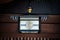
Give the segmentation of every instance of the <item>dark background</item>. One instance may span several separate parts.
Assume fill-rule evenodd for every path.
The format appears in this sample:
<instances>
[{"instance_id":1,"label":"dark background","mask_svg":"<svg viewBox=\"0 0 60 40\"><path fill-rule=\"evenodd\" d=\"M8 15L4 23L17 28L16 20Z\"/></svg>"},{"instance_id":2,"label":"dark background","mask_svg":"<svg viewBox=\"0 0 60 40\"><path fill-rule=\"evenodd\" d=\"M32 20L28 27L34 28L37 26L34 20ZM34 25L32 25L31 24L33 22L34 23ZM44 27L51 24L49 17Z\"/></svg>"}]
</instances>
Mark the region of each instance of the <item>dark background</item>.
<instances>
[{"instance_id":1,"label":"dark background","mask_svg":"<svg viewBox=\"0 0 60 40\"><path fill-rule=\"evenodd\" d=\"M37 14L59 14L60 12L60 1L58 0L31 0L31 6L33 10L32 9L32 13ZM3 12L7 12L18 13L24 13L22 14L27 13L27 8L29 7L28 2L28 0L15 0L13 1L8 3L2 4L0 4L0 12L5 13Z\"/></svg>"}]
</instances>

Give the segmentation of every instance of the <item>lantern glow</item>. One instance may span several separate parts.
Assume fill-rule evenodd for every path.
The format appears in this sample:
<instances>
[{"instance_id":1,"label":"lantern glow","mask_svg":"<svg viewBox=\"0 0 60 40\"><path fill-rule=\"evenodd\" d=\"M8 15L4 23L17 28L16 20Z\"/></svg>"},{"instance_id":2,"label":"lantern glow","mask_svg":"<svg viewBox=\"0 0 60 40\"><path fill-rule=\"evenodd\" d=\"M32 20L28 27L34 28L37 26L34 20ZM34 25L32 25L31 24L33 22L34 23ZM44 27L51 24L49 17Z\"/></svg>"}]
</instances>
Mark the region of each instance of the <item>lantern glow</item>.
<instances>
[{"instance_id":1,"label":"lantern glow","mask_svg":"<svg viewBox=\"0 0 60 40\"><path fill-rule=\"evenodd\" d=\"M28 13L32 13L32 8L30 7L27 9Z\"/></svg>"}]
</instances>

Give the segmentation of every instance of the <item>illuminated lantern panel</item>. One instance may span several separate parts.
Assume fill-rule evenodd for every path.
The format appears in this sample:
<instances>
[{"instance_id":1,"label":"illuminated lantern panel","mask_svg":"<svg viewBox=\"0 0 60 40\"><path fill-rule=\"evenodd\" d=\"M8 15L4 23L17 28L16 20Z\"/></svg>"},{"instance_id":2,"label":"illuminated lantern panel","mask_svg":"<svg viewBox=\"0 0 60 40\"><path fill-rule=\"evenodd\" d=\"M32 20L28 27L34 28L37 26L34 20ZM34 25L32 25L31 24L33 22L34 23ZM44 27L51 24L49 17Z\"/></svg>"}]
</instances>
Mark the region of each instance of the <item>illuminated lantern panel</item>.
<instances>
[{"instance_id":1,"label":"illuminated lantern panel","mask_svg":"<svg viewBox=\"0 0 60 40\"><path fill-rule=\"evenodd\" d=\"M39 29L39 17L20 17L19 25L19 29L21 33L38 33Z\"/></svg>"}]
</instances>

